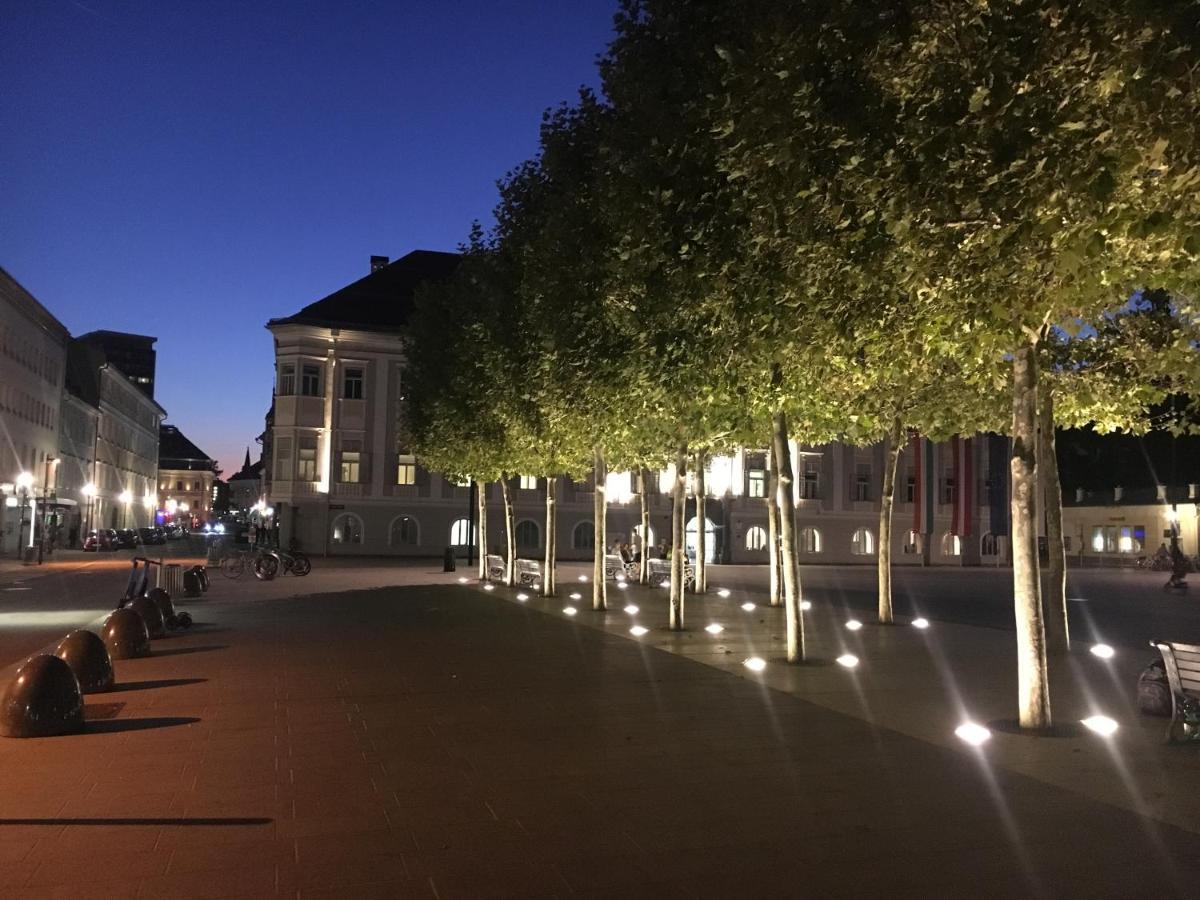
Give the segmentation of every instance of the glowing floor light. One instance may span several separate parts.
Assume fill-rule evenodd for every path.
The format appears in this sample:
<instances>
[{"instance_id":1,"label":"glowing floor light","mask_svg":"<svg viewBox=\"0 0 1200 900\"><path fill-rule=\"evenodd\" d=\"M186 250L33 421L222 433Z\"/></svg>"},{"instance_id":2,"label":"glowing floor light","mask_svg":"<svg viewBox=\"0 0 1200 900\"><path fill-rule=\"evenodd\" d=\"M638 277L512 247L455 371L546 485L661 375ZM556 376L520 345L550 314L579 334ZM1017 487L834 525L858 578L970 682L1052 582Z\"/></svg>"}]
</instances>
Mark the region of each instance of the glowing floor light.
<instances>
[{"instance_id":1,"label":"glowing floor light","mask_svg":"<svg viewBox=\"0 0 1200 900\"><path fill-rule=\"evenodd\" d=\"M460 584L464 584L468 583L469 579L464 576L457 579Z\"/></svg>"},{"instance_id":2,"label":"glowing floor light","mask_svg":"<svg viewBox=\"0 0 1200 900\"><path fill-rule=\"evenodd\" d=\"M747 612L750 612L756 609L756 607L754 603L748 601L741 604L741 609Z\"/></svg>"},{"instance_id":3,"label":"glowing floor light","mask_svg":"<svg viewBox=\"0 0 1200 900\"><path fill-rule=\"evenodd\" d=\"M528 594L522 592L516 595L516 599L520 602L526 602L529 598Z\"/></svg>"},{"instance_id":4,"label":"glowing floor light","mask_svg":"<svg viewBox=\"0 0 1200 900\"><path fill-rule=\"evenodd\" d=\"M929 628L930 624L928 620L923 617L919 617L912 620L911 625L916 628L923 630Z\"/></svg>"},{"instance_id":5,"label":"glowing floor light","mask_svg":"<svg viewBox=\"0 0 1200 900\"><path fill-rule=\"evenodd\" d=\"M494 591L495 588L493 584L488 583L483 586L485 591Z\"/></svg>"},{"instance_id":6,"label":"glowing floor light","mask_svg":"<svg viewBox=\"0 0 1200 900\"><path fill-rule=\"evenodd\" d=\"M569 596L570 600L575 600L577 601L582 599L581 593L576 592L572 592Z\"/></svg>"},{"instance_id":7,"label":"glowing floor light","mask_svg":"<svg viewBox=\"0 0 1200 900\"><path fill-rule=\"evenodd\" d=\"M617 584L618 589L622 590L626 590L629 586L623 580Z\"/></svg>"},{"instance_id":8,"label":"glowing floor light","mask_svg":"<svg viewBox=\"0 0 1200 900\"><path fill-rule=\"evenodd\" d=\"M648 629L640 625L634 625L629 629L629 633L637 637L643 636L648 633Z\"/></svg>"},{"instance_id":9,"label":"glowing floor light","mask_svg":"<svg viewBox=\"0 0 1200 900\"><path fill-rule=\"evenodd\" d=\"M743 661L744 667L755 672L762 672L766 667L766 661L758 657L751 657Z\"/></svg>"},{"instance_id":10,"label":"glowing floor light","mask_svg":"<svg viewBox=\"0 0 1200 900\"><path fill-rule=\"evenodd\" d=\"M1101 643L1097 643L1090 648L1090 652L1095 656L1102 659L1111 659L1115 654L1115 650L1109 645Z\"/></svg>"},{"instance_id":11,"label":"glowing floor light","mask_svg":"<svg viewBox=\"0 0 1200 900\"><path fill-rule=\"evenodd\" d=\"M725 630L723 626L717 623L711 623L705 627L705 631L713 635L721 634Z\"/></svg>"},{"instance_id":12,"label":"glowing floor light","mask_svg":"<svg viewBox=\"0 0 1200 900\"><path fill-rule=\"evenodd\" d=\"M568 616L573 616L577 614L578 610L574 607L569 606L563 609L563 613Z\"/></svg>"},{"instance_id":13,"label":"glowing floor light","mask_svg":"<svg viewBox=\"0 0 1200 900\"><path fill-rule=\"evenodd\" d=\"M846 622L845 626L848 630L855 631L860 630L863 626L861 622L855 619L851 619Z\"/></svg>"},{"instance_id":14,"label":"glowing floor light","mask_svg":"<svg viewBox=\"0 0 1200 900\"><path fill-rule=\"evenodd\" d=\"M728 598L730 595L730 589L722 588L717 591L718 596L722 598Z\"/></svg>"},{"instance_id":15,"label":"glowing floor light","mask_svg":"<svg viewBox=\"0 0 1200 900\"><path fill-rule=\"evenodd\" d=\"M1118 723L1109 717L1102 715L1095 715L1081 720L1081 723L1091 731L1104 737L1108 737L1115 733L1119 727Z\"/></svg>"},{"instance_id":16,"label":"glowing floor light","mask_svg":"<svg viewBox=\"0 0 1200 900\"><path fill-rule=\"evenodd\" d=\"M623 611L629 615L636 615L639 611L639 607L633 604L628 604L630 605L625 606Z\"/></svg>"},{"instance_id":17,"label":"glowing floor light","mask_svg":"<svg viewBox=\"0 0 1200 900\"><path fill-rule=\"evenodd\" d=\"M836 662L840 665L846 668L855 668L859 663L858 657L852 654L847 653L837 657Z\"/></svg>"},{"instance_id":18,"label":"glowing floor light","mask_svg":"<svg viewBox=\"0 0 1200 900\"><path fill-rule=\"evenodd\" d=\"M578 580L582 583L586 583L588 580L588 576L586 575L580 575L579 577L578 575Z\"/></svg>"},{"instance_id":19,"label":"glowing floor light","mask_svg":"<svg viewBox=\"0 0 1200 900\"><path fill-rule=\"evenodd\" d=\"M955 729L955 735L965 742L974 746L979 746L991 738L991 731L985 727L973 722L966 722Z\"/></svg>"},{"instance_id":20,"label":"glowing floor light","mask_svg":"<svg viewBox=\"0 0 1200 900\"><path fill-rule=\"evenodd\" d=\"M669 589L670 587L670 582L668 581L662 581L659 586L664 589Z\"/></svg>"},{"instance_id":21,"label":"glowing floor light","mask_svg":"<svg viewBox=\"0 0 1200 900\"><path fill-rule=\"evenodd\" d=\"M800 611L808 611L812 609L812 603L809 601L802 601L800 604Z\"/></svg>"},{"instance_id":22,"label":"glowing floor light","mask_svg":"<svg viewBox=\"0 0 1200 900\"><path fill-rule=\"evenodd\" d=\"M536 583L531 586L534 591L536 592L541 590L541 585Z\"/></svg>"},{"instance_id":23,"label":"glowing floor light","mask_svg":"<svg viewBox=\"0 0 1200 900\"><path fill-rule=\"evenodd\" d=\"M626 580L626 576L622 574L617 574L614 579L619 583L624 583Z\"/></svg>"}]
</instances>

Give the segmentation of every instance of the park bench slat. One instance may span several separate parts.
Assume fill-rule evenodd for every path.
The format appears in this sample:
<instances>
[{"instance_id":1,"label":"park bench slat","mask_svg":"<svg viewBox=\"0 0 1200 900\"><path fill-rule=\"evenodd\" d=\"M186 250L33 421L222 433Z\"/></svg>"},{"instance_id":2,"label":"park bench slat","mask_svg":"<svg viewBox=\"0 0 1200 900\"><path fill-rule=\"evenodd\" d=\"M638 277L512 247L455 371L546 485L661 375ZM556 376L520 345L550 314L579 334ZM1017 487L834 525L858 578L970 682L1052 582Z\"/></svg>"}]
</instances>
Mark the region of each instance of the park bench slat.
<instances>
[{"instance_id":1,"label":"park bench slat","mask_svg":"<svg viewBox=\"0 0 1200 900\"><path fill-rule=\"evenodd\" d=\"M1183 727L1182 716L1183 707L1191 700L1200 699L1200 669L1196 666L1200 658L1200 646L1153 640L1152 645L1156 647L1162 655L1172 698L1172 718L1167 730L1167 742L1188 738L1187 730Z\"/></svg>"}]
</instances>

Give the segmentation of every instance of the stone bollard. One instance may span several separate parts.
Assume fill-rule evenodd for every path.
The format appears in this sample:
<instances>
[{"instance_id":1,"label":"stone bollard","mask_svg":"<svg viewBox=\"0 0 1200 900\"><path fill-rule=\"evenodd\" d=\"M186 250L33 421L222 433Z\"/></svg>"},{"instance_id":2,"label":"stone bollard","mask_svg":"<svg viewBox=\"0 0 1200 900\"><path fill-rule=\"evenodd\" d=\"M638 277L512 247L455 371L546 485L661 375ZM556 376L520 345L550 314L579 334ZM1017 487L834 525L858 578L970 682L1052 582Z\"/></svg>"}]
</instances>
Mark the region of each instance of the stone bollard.
<instances>
[{"instance_id":1,"label":"stone bollard","mask_svg":"<svg viewBox=\"0 0 1200 900\"><path fill-rule=\"evenodd\" d=\"M0 701L0 735L20 738L52 736L82 732L84 728L83 702L79 684L69 665L54 655L40 654L29 658L20 666Z\"/></svg>"},{"instance_id":2,"label":"stone bollard","mask_svg":"<svg viewBox=\"0 0 1200 900\"><path fill-rule=\"evenodd\" d=\"M154 588L147 594L147 598L156 605L164 622L168 622L175 617L176 612L169 592L161 588Z\"/></svg>"},{"instance_id":3,"label":"stone bollard","mask_svg":"<svg viewBox=\"0 0 1200 900\"><path fill-rule=\"evenodd\" d=\"M150 638L154 639L166 637L165 623L158 605L152 600L147 597L137 597L128 604L128 608L140 615L144 622Z\"/></svg>"},{"instance_id":4,"label":"stone bollard","mask_svg":"<svg viewBox=\"0 0 1200 900\"><path fill-rule=\"evenodd\" d=\"M55 656L67 663L78 681L82 693L87 694L107 691L111 689L115 680L112 662L107 648L103 640L93 632L86 630L76 630L64 637L56 647Z\"/></svg>"},{"instance_id":5,"label":"stone bollard","mask_svg":"<svg viewBox=\"0 0 1200 900\"><path fill-rule=\"evenodd\" d=\"M106 621L101 634L112 659L129 659L150 655L150 638L145 622L141 616L131 608L123 608L113 612Z\"/></svg>"}]
</instances>

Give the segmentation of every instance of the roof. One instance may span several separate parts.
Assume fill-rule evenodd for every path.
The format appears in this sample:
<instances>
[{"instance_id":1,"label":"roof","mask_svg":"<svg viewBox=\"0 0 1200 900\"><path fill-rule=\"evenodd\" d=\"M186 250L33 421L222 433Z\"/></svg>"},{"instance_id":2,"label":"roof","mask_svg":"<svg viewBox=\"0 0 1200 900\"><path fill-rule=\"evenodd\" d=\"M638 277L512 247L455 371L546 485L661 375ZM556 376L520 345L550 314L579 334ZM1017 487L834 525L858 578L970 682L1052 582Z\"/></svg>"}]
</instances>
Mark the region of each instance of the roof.
<instances>
[{"instance_id":1,"label":"roof","mask_svg":"<svg viewBox=\"0 0 1200 900\"><path fill-rule=\"evenodd\" d=\"M8 272L0 266L0 295L21 311L57 341L65 346L70 337L68 329Z\"/></svg>"},{"instance_id":2,"label":"roof","mask_svg":"<svg viewBox=\"0 0 1200 900\"><path fill-rule=\"evenodd\" d=\"M444 280L452 274L461 259L460 254L425 250L415 250L353 283L305 307L290 317L269 320L267 327L288 324L304 324L331 327L362 328L368 330L398 330L406 325L412 310L416 289L423 283Z\"/></svg>"},{"instance_id":3,"label":"roof","mask_svg":"<svg viewBox=\"0 0 1200 900\"><path fill-rule=\"evenodd\" d=\"M130 345L142 345L149 348L159 339L157 337L107 330L96 330L78 336L78 340L93 342L113 341L117 343L124 343Z\"/></svg>"},{"instance_id":4,"label":"roof","mask_svg":"<svg viewBox=\"0 0 1200 900\"><path fill-rule=\"evenodd\" d=\"M188 439L175 425L160 425L159 452L159 469L207 469L212 467L213 460ZM207 463L199 467L188 464L193 462ZM169 463L183 463L180 465L174 465Z\"/></svg>"},{"instance_id":5,"label":"roof","mask_svg":"<svg viewBox=\"0 0 1200 900\"><path fill-rule=\"evenodd\" d=\"M238 472L230 476L227 481L232 484L232 482L245 480L258 481L261 479L262 465L262 461L260 460L248 466L245 466Z\"/></svg>"}]
</instances>

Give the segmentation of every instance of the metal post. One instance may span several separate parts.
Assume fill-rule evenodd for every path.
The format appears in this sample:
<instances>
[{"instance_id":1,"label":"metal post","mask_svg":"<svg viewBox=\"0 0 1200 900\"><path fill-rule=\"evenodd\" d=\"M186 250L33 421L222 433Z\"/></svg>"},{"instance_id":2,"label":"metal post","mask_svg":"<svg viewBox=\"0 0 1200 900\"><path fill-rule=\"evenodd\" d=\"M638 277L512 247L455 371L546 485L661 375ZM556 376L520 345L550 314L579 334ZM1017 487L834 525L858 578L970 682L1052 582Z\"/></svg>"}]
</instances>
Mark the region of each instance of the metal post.
<instances>
[{"instance_id":1,"label":"metal post","mask_svg":"<svg viewBox=\"0 0 1200 900\"><path fill-rule=\"evenodd\" d=\"M476 481L472 479L469 485L469 496L467 546L468 551L467 562L468 570L473 564L474 559L475 537L475 513Z\"/></svg>"}]
</instances>

